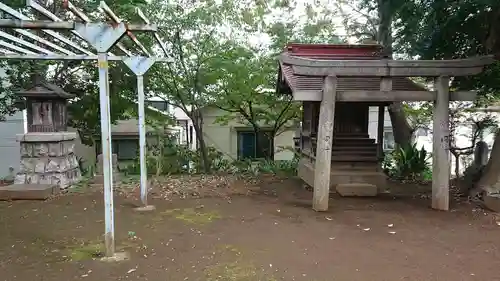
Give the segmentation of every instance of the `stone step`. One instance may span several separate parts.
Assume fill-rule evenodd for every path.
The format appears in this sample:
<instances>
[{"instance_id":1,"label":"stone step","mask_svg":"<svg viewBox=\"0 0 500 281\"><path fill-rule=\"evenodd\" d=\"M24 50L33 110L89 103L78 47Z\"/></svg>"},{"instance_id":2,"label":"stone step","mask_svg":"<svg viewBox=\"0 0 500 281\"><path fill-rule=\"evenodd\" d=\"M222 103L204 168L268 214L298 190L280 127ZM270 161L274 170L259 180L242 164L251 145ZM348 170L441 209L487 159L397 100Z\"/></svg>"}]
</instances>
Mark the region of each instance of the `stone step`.
<instances>
[{"instance_id":1,"label":"stone step","mask_svg":"<svg viewBox=\"0 0 500 281\"><path fill-rule=\"evenodd\" d=\"M369 138L369 134L365 133L335 133L334 131L334 137L338 137L343 138L341 137L350 138Z\"/></svg>"},{"instance_id":2,"label":"stone step","mask_svg":"<svg viewBox=\"0 0 500 281\"><path fill-rule=\"evenodd\" d=\"M376 155L372 156L362 156L340 155L332 155L332 157L331 161L334 162L361 162L376 163L380 161Z\"/></svg>"},{"instance_id":3,"label":"stone step","mask_svg":"<svg viewBox=\"0 0 500 281\"><path fill-rule=\"evenodd\" d=\"M377 151L369 150L359 150L355 151L337 150L333 150L332 152L332 156L350 156L355 157L359 156L363 157L368 156L377 156Z\"/></svg>"},{"instance_id":4,"label":"stone step","mask_svg":"<svg viewBox=\"0 0 500 281\"><path fill-rule=\"evenodd\" d=\"M371 145L353 146L352 145L346 146L334 146L332 147L332 151L373 151L377 152L377 148L376 144L369 144Z\"/></svg>"},{"instance_id":5,"label":"stone step","mask_svg":"<svg viewBox=\"0 0 500 281\"><path fill-rule=\"evenodd\" d=\"M54 185L42 184L15 184L11 185L5 186L0 187L0 201L17 200L45 200L59 192L60 188Z\"/></svg>"},{"instance_id":6,"label":"stone step","mask_svg":"<svg viewBox=\"0 0 500 281\"><path fill-rule=\"evenodd\" d=\"M378 163L368 162L332 162L331 168L332 170L347 171L352 171L357 173L362 172L369 171L367 172L376 171L380 171L382 170L379 164Z\"/></svg>"},{"instance_id":7,"label":"stone step","mask_svg":"<svg viewBox=\"0 0 500 281\"><path fill-rule=\"evenodd\" d=\"M378 190L377 186L372 184L366 183L344 183L336 185L336 189L337 193L342 196L345 197L349 196L350 197L372 197L377 195L378 194Z\"/></svg>"},{"instance_id":8,"label":"stone step","mask_svg":"<svg viewBox=\"0 0 500 281\"><path fill-rule=\"evenodd\" d=\"M370 145L374 145L375 143L375 139L367 138L359 138L339 137L334 137L333 141L333 145L348 146L353 146Z\"/></svg>"}]
</instances>

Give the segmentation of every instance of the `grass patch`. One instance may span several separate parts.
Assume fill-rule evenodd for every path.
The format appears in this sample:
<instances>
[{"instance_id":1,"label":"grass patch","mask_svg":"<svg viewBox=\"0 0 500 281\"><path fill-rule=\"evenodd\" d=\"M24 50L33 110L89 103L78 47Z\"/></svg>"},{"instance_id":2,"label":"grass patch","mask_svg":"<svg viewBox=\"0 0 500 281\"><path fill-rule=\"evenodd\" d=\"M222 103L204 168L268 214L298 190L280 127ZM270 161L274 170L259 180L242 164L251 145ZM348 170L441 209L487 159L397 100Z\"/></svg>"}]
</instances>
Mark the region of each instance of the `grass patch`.
<instances>
[{"instance_id":1,"label":"grass patch","mask_svg":"<svg viewBox=\"0 0 500 281\"><path fill-rule=\"evenodd\" d=\"M105 253L105 247L103 243L90 242L92 243L88 243L77 246L74 246L70 247L69 252L70 252L69 257L74 261L80 261L84 260L100 258L104 257Z\"/></svg>"},{"instance_id":2,"label":"grass patch","mask_svg":"<svg viewBox=\"0 0 500 281\"><path fill-rule=\"evenodd\" d=\"M66 245L66 252L71 261L79 261L97 259L103 258L105 255L105 244L99 240L93 241L81 241L78 243L71 245ZM119 252L124 251L133 247L138 246L132 241L128 240L116 246L116 251Z\"/></svg>"},{"instance_id":3,"label":"grass patch","mask_svg":"<svg viewBox=\"0 0 500 281\"><path fill-rule=\"evenodd\" d=\"M213 211L205 212L196 210L193 208L185 208L183 209L173 209L162 212L161 214L166 216L170 216L177 219L185 222L191 224L203 225L208 224L216 220L221 218L221 215L217 211Z\"/></svg>"},{"instance_id":4,"label":"grass patch","mask_svg":"<svg viewBox=\"0 0 500 281\"><path fill-rule=\"evenodd\" d=\"M72 185L68 188L68 192L73 193L84 193L88 191L90 186L90 181L91 179L87 177L82 177L82 179L77 183Z\"/></svg>"}]
</instances>

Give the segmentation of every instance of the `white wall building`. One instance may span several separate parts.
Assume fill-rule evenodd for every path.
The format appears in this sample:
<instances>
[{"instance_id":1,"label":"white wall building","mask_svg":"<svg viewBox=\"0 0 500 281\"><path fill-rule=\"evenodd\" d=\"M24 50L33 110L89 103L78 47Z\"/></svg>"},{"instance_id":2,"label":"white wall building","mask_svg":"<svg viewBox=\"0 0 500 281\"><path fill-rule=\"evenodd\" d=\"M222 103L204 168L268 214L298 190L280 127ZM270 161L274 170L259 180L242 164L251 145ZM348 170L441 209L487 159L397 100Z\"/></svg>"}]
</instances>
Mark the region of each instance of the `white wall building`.
<instances>
[{"instance_id":1,"label":"white wall building","mask_svg":"<svg viewBox=\"0 0 500 281\"><path fill-rule=\"evenodd\" d=\"M18 171L20 163L20 148L19 144L16 140L16 134L23 134L27 132L26 111L20 111L10 116L4 116L5 120L0 122L0 154L1 158L0 163L0 178L8 176L10 167L14 168L14 172ZM0 81L3 87L7 87L6 74L4 69L0 69ZM3 98L3 93L0 93L0 98Z\"/></svg>"}]
</instances>

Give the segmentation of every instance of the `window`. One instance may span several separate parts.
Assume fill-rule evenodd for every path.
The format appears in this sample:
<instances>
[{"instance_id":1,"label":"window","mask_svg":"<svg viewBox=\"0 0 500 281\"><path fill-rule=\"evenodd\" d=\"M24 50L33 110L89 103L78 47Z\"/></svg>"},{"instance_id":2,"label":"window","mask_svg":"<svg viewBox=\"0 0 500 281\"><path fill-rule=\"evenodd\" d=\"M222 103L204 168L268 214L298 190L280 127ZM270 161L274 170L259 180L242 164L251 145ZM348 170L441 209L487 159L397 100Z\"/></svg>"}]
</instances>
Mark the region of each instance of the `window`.
<instances>
[{"instance_id":1,"label":"window","mask_svg":"<svg viewBox=\"0 0 500 281\"><path fill-rule=\"evenodd\" d=\"M238 131L238 159L271 159L273 156L273 140L269 132L259 132L258 136L252 131Z\"/></svg>"},{"instance_id":2,"label":"window","mask_svg":"<svg viewBox=\"0 0 500 281\"><path fill-rule=\"evenodd\" d=\"M116 140L112 140L112 153L117 155L117 160L132 160L138 158L139 148L139 143L138 139L120 139ZM96 144L96 153L101 155L102 151L101 143L99 140Z\"/></svg>"},{"instance_id":3,"label":"window","mask_svg":"<svg viewBox=\"0 0 500 281\"><path fill-rule=\"evenodd\" d=\"M133 139L129 140L119 140L113 141L115 148L114 146L118 159L119 160L132 160L137 158L138 156L139 145L137 139Z\"/></svg>"},{"instance_id":4,"label":"window","mask_svg":"<svg viewBox=\"0 0 500 281\"><path fill-rule=\"evenodd\" d=\"M390 151L394 150L395 146L394 135L392 129L393 128L386 128L385 130L384 128L383 143L383 150L386 151Z\"/></svg>"},{"instance_id":5,"label":"window","mask_svg":"<svg viewBox=\"0 0 500 281\"><path fill-rule=\"evenodd\" d=\"M168 104L164 101L148 101L149 105L159 110L164 111L168 111Z\"/></svg>"}]
</instances>

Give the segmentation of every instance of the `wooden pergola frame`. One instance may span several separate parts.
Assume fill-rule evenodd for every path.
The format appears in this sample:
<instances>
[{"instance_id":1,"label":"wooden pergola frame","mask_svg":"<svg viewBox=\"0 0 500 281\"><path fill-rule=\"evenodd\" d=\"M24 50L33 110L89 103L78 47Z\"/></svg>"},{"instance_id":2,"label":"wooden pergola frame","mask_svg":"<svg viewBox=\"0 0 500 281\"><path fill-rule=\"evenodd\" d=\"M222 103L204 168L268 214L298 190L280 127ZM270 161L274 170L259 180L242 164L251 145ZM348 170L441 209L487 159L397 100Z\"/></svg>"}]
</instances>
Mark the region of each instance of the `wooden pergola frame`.
<instances>
[{"instance_id":1,"label":"wooden pergola frame","mask_svg":"<svg viewBox=\"0 0 500 281\"><path fill-rule=\"evenodd\" d=\"M292 93L295 100L304 101L321 101L320 106L314 174L314 188L313 209L317 211L324 211L328 209L328 203L330 188L330 176L335 108L335 101L372 102L384 103L396 101L434 101L433 128L433 151L432 208L440 210L449 210L449 182L450 172L449 149L449 102L455 100L473 100L477 97L475 92L449 92L450 77L476 75L482 72L484 67L494 62L494 58L490 56L474 58L451 60L392 60L388 59L370 60L332 60L304 58L284 53L280 57L280 63L291 65L294 75L303 76L315 76L324 77L323 87L321 91L297 91ZM380 77L380 91L337 91L338 77ZM430 77L435 78L435 91L393 91L392 82L392 77ZM383 110L384 106L380 106L379 118L383 116ZM380 123L378 135L382 133Z\"/></svg>"}]
</instances>

